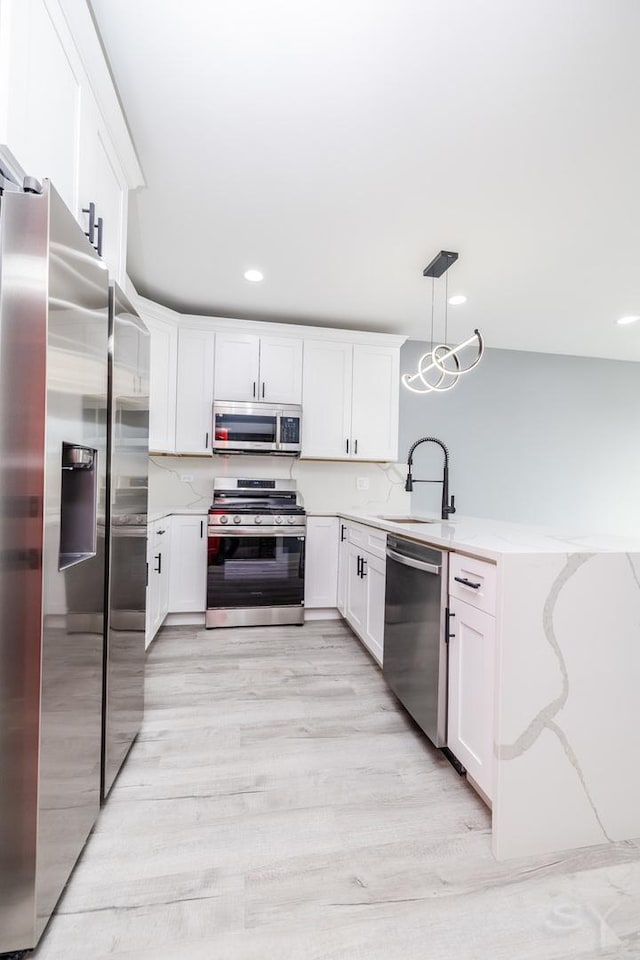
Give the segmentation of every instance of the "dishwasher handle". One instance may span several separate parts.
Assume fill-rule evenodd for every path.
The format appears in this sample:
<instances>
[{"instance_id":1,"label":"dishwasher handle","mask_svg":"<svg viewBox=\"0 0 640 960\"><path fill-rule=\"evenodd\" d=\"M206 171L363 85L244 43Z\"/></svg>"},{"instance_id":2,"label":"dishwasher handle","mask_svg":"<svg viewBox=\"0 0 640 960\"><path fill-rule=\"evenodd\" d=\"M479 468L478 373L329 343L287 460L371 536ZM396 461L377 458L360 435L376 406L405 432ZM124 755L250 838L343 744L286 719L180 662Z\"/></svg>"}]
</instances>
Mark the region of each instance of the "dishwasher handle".
<instances>
[{"instance_id":1,"label":"dishwasher handle","mask_svg":"<svg viewBox=\"0 0 640 960\"><path fill-rule=\"evenodd\" d=\"M428 573L438 575L441 573L441 566L429 563L399 554L387 547L386 552L387 557L403 565Z\"/></svg>"}]
</instances>

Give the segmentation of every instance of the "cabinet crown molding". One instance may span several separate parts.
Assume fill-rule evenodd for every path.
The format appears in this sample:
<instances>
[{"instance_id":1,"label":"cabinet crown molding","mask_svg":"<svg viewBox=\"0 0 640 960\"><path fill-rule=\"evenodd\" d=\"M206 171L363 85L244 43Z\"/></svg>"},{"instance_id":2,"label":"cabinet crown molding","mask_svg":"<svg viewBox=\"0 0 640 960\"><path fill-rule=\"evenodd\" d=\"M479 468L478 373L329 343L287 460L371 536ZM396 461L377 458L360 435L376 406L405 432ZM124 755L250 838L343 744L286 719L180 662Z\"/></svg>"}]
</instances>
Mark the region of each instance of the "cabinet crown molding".
<instances>
[{"instance_id":1,"label":"cabinet crown molding","mask_svg":"<svg viewBox=\"0 0 640 960\"><path fill-rule=\"evenodd\" d=\"M140 313L150 318L162 320L175 324L178 328L225 332L241 333L259 336L276 336L286 338L299 338L307 340L332 341L339 341L400 348L407 340L407 336L347 329L268 321L250 321L238 318L181 314L156 302L138 295L136 301Z\"/></svg>"}]
</instances>

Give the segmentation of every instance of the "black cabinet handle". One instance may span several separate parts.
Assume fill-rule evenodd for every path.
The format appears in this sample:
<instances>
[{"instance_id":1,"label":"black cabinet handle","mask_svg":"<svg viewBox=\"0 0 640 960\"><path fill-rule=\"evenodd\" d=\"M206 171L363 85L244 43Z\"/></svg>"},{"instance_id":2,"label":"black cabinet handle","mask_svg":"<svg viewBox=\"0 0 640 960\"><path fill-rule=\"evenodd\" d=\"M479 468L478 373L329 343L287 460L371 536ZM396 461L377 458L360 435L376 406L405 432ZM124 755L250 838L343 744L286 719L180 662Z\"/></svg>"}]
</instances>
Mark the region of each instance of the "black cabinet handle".
<instances>
[{"instance_id":1,"label":"black cabinet handle","mask_svg":"<svg viewBox=\"0 0 640 960\"><path fill-rule=\"evenodd\" d=\"M256 395L256 383L254 380L253 385L253 396L255 399Z\"/></svg>"},{"instance_id":2,"label":"black cabinet handle","mask_svg":"<svg viewBox=\"0 0 640 960\"><path fill-rule=\"evenodd\" d=\"M341 524L340 538L340 542L343 542L345 539L345 532L346 528L344 524Z\"/></svg>"},{"instance_id":3,"label":"black cabinet handle","mask_svg":"<svg viewBox=\"0 0 640 960\"><path fill-rule=\"evenodd\" d=\"M346 452L348 455L349 451L349 440L347 437L346 442Z\"/></svg>"},{"instance_id":4,"label":"black cabinet handle","mask_svg":"<svg viewBox=\"0 0 640 960\"><path fill-rule=\"evenodd\" d=\"M358 440L356 439L354 443L354 454L357 455L358 449Z\"/></svg>"},{"instance_id":5,"label":"black cabinet handle","mask_svg":"<svg viewBox=\"0 0 640 960\"><path fill-rule=\"evenodd\" d=\"M263 382L262 385L262 397L264 400L265 394L265 382Z\"/></svg>"},{"instance_id":6,"label":"black cabinet handle","mask_svg":"<svg viewBox=\"0 0 640 960\"><path fill-rule=\"evenodd\" d=\"M361 575L361 567L362 559L358 554L357 561L357 576L360 577Z\"/></svg>"},{"instance_id":7,"label":"black cabinet handle","mask_svg":"<svg viewBox=\"0 0 640 960\"><path fill-rule=\"evenodd\" d=\"M361 571L361 578L363 578L368 575L367 574L367 570L366 569L367 563L366 559L362 558Z\"/></svg>"},{"instance_id":8,"label":"black cabinet handle","mask_svg":"<svg viewBox=\"0 0 640 960\"><path fill-rule=\"evenodd\" d=\"M208 449L209 439L209 433L207 430L205 438L205 448Z\"/></svg>"},{"instance_id":9,"label":"black cabinet handle","mask_svg":"<svg viewBox=\"0 0 640 960\"><path fill-rule=\"evenodd\" d=\"M90 202L88 208L82 208L82 212L88 214L89 220L89 229L85 233L93 247L96 222L95 212L96 214L96 206L94 202Z\"/></svg>"},{"instance_id":10,"label":"black cabinet handle","mask_svg":"<svg viewBox=\"0 0 640 960\"><path fill-rule=\"evenodd\" d=\"M201 540L203 537L203 522L201 519L200 524L200 534Z\"/></svg>"},{"instance_id":11,"label":"black cabinet handle","mask_svg":"<svg viewBox=\"0 0 640 960\"><path fill-rule=\"evenodd\" d=\"M159 574L161 573L161 562L162 556L161 551L159 554L155 556L155 558L158 562L158 567L153 570Z\"/></svg>"},{"instance_id":12,"label":"black cabinet handle","mask_svg":"<svg viewBox=\"0 0 640 960\"><path fill-rule=\"evenodd\" d=\"M458 577L454 577L455 581L473 589L479 589L482 584L480 583L475 583L465 578Z\"/></svg>"},{"instance_id":13,"label":"black cabinet handle","mask_svg":"<svg viewBox=\"0 0 640 960\"><path fill-rule=\"evenodd\" d=\"M447 607L445 613L445 633L444 635L445 643L448 643L450 639L455 638L455 634L450 633L450 622L451 618L455 617L455 613L451 612Z\"/></svg>"},{"instance_id":14,"label":"black cabinet handle","mask_svg":"<svg viewBox=\"0 0 640 960\"><path fill-rule=\"evenodd\" d=\"M95 248L99 256L102 257L103 253L103 218L99 217L97 221L97 243L95 244Z\"/></svg>"},{"instance_id":15,"label":"black cabinet handle","mask_svg":"<svg viewBox=\"0 0 640 960\"><path fill-rule=\"evenodd\" d=\"M158 535L164 535L166 531L167 530L163 529L157 531Z\"/></svg>"}]
</instances>

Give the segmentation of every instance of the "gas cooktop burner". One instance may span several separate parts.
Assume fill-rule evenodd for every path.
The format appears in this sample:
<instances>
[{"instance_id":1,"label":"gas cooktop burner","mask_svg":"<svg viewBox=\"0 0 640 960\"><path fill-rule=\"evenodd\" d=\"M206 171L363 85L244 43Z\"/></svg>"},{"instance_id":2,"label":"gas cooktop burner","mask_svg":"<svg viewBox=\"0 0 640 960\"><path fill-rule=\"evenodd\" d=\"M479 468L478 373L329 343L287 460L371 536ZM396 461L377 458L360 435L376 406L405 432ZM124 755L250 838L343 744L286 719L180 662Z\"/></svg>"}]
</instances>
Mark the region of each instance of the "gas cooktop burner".
<instances>
[{"instance_id":1,"label":"gas cooktop burner","mask_svg":"<svg viewBox=\"0 0 640 960\"><path fill-rule=\"evenodd\" d=\"M294 481L270 480L216 479L214 483L214 500L209 512L209 527L226 526L258 526L275 527L283 525L299 528L306 525L305 509L297 502L297 494Z\"/></svg>"}]
</instances>

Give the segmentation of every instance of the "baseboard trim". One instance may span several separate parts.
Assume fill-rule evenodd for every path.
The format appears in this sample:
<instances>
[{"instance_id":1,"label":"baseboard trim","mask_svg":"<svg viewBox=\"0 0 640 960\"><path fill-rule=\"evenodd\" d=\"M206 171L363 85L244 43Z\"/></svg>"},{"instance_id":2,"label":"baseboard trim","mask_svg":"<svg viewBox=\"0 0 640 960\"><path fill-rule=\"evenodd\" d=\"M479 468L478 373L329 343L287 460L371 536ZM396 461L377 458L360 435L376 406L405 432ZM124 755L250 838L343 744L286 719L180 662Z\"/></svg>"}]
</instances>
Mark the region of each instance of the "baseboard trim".
<instances>
[{"instance_id":1,"label":"baseboard trim","mask_svg":"<svg viewBox=\"0 0 640 960\"><path fill-rule=\"evenodd\" d=\"M340 612L335 608L305 608L304 616L305 622L316 620L335 620L342 619Z\"/></svg>"},{"instance_id":2,"label":"baseboard trim","mask_svg":"<svg viewBox=\"0 0 640 960\"><path fill-rule=\"evenodd\" d=\"M166 617L163 623L163 626L172 626L191 625L204 626L205 622L205 613L182 613L169 613Z\"/></svg>"}]
</instances>

